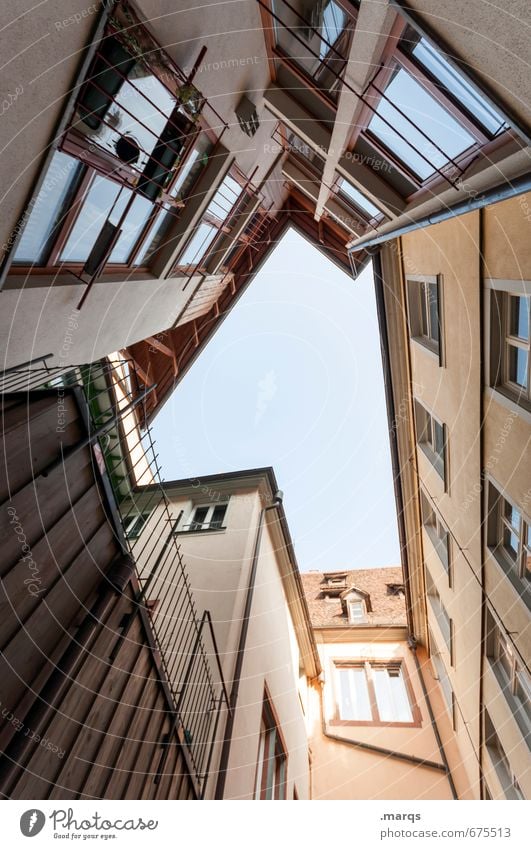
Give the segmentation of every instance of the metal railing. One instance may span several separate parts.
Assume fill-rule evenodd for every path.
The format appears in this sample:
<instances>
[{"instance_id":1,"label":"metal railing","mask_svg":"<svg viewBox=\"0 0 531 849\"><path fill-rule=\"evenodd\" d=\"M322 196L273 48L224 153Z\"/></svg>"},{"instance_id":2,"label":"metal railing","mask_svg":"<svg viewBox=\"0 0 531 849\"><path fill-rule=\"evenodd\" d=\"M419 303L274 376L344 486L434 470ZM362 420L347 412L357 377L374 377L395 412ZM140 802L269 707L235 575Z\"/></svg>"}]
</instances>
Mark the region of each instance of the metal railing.
<instances>
[{"instance_id":1,"label":"metal railing","mask_svg":"<svg viewBox=\"0 0 531 849\"><path fill-rule=\"evenodd\" d=\"M94 472L102 485L102 504L122 546L135 560L136 610L122 628L112 656L116 656L136 613L141 612L148 628L148 638L158 666L160 676L173 708L173 733L169 735L154 781L158 783L163 776L169 745L181 745L201 798L205 792L223 714L231 710L210 612L206 610L199 616L175 532L180 516L175 514L162 485L155 447L149 429L141 431L139 421L146 421L142 408L153 388L140 383L131 362L102 360L92 364L67 368L47 365L48 355L0 372L0 403L16 394L28 397L35 391L56 391L60 400L68 390L74 393L86 426L86 436L75 445L61 447L55 466L81 448L91 447ZM142 516L140 533L127 534L136 516ZM49 474L51 466L40 473Z\"/></svg>"}]
</instances>

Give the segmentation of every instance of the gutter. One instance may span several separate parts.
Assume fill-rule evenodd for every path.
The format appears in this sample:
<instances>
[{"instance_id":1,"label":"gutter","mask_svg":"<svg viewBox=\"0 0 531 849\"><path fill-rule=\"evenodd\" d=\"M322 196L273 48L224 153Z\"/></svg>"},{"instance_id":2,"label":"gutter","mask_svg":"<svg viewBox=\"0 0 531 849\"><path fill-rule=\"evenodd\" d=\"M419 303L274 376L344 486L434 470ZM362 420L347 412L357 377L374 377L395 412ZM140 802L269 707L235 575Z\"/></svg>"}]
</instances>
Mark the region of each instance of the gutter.
<instances>
[{"instance_id":1,"label":"gutter","mask_svg":"<svg viewBox=\"0 0 531 849\"><path fill-rule=\"evenodd\" d=\"M445 221L449 219L517 196L531 190L531 171L509 183L505 182L490 189L480 194L475 194L465 200L460 201L437 212L424 216L417 220L376 236L363 239L347 250L349 254L356 253L363 249L374 248L388 241L425 227Z\"/></svg>"},{"instance_id":2,"label":"gutter","mask_svg":"<svg viewBox=\"0 0 531 849\"><path fill-rule=\"evenodd\" d=\"M405 591L406 613L409 632L414 633L407 542L404 515L404 503L401 482L401 478L396 429L389 427L389 438L395 498L397 509L397 522ZM389 341L386 319L381 259L378 252L373 256L373 268L376 303L380 335L380 344L384 377L384 389L388 414L388 422L396 421L396 413L392 388Z\"/></svg>"}]
</instances>

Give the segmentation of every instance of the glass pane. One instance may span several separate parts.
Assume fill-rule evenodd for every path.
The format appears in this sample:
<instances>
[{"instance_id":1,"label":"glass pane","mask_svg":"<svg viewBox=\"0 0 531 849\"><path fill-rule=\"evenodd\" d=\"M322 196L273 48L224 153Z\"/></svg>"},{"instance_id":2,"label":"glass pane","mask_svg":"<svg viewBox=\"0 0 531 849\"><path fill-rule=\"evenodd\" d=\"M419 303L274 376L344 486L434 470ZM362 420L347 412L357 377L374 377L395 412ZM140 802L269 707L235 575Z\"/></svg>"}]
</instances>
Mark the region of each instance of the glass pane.
<instances>
[{"instance_id":1,"label":"glass pane","mask_svg":"<svg viewBox=\"0 0 531 849\"><path fill-rule=\"evenodd\" d=\"M413 718L405 683L400 669L372 668L379 717L382 722L412 722Z\"/></svg>"},{"instance_id":2,"label":"glass pane","mask_svg":"<svg viewBox=\"0 0 531 849\"><path fill-rule=\"evenodd\" d=\"M511 345L509 345L509 379L523 388L527 387L527 369L528 353L525 349Z\"/></svg>"},{"instance_id":3,"label":"glass pane","mask_svg":"<svg viewBox=\"0 0 531 849\"><path fill-rule=\"evenodd\" d=\"M57 150L53 156L45 178L33 205L14 256L16 262L40 263L44 260L43 252L55 226L61 219L65 200L82 166L77 160Z\"/></svg>"},{"instance_id":4,"label":"glass pane","mask_svg":"<svg viewBox=\"0 0 531 849\"><path fill-rule=\"evenodd\" d=\"M346 13L336 4L331 0L324 9L321 32L324 38L329 44L333 46L339 37L345 26L347 18ZM334 52L329 48L327 44L321 41L319 54L321 59L326 58L330 52L332 59L335 55Z\"/></svg>"},{"instance_id":5,"label":"glass pane","mask_svg":"<svg viewBox=\"0 0 531 849\"><path fill-rule=\"evenodd\" d=\"M210 527L222 527L224 518L226 513L227 507L226 505L217 505L214 509L212 515L210 523Z\"/></svg>"},{"instance_id":6,"label":"glass pane","mask_svg":"<svg viewBox=\"0 0 531 849\"><path fill-rule=\"evenodd\" d=\"M242 192L242 186L228 174L224 179L206 210L206 214L212 215L221 221L225 220Z\"/></svg>"},{"instance_id":7,"label":"glass pane","mask_svg":"<svg viewBox=\"0 0 531 849\"><path fill-rule=\"evenodd\" d=\"M510 331L511 335L518 337L524 340L529 340L529 314L530 298L522 296L510 296Z\"/></svg>"},{"instance_id":8,"label":"glass pane","mask_svg":"<svg viewBox=\"0 0 531 849\"><path fill-rule=\"evenodd\" d=\"M427 291L430 320L430 338L437 343L439 342L439 325L438 302L438 290L437 283L429 283L427 286Z\"/></svg>"},{"instance_id":9,"label":"glass pane","mask_svg":"<svg viewBox=\"0 0 531 849\"><path fill-rule=\"evenodd\" d=\"M392 103L382 98L370 123L368 129L377 137L423 180L431 176L436 167L441 168L448 163L449 158L454 158L474 144L474 139L406 70L400 69L387 87L385 93ZM428 138L434 138L444 153L442 154L420 133L417 127L421 128ZM389 122L390 126L383 122L383 117Z\"/></svg>"},{"instance_id":10,"label":"glass pane","mask_svg":"<svg viewBox=\"0 0 531 849\"><path fill-rule=\"evenodd\" d=\"M363 603L360 601L351 601L348 603L349 611L349 617L351 621L362 621L364 617L363 608Z\"/></svg>"},{"instance_id":11,"label":"glass pane","mask_svg":"<svg viewBox=\"0 0 531 849\"><path fill-rule=\"evenodd\" d=\"M379 209L356 188L347 181L343 179L340 185L340 192L353 201L356 206L369 215L370 219L381 214Z\"/></svg>"},{"instance_id":12,"label":"glass pane","mask_svg":"<svg viewBox=\"0 0 531 849\"><path fill-rule=\"evenodd\" d=\"M211 225L201 222L191 239L185 248L183 253L179 258L178 265L182 266L196 264L202 259L212 241L216 232L216 228Z\"/></svg>"},{"instance_id":13,"label":"glass pane","mask_svg":"<svg viewBox=\"0 0 531 849\"><path fill-rule=\"evenodd\" d=\"M518 537L512 532L508 528L504 527L503 540L504 549L511 559L516 560L518 553Z\"/></svg>"},{"instance_id":14,"label":"glass pane","mask_svg":"<svg viewBox=\"0 0 531 849\"><path fill-rule=\"evenodd\" d=\"M515 695L518 703L519 712L526 723L531 729L531 682L528 676L524 670L517 668Z\"/></svg>"},{"instance_id":15,"label":"glass pane","mask_svg":"<svg viewBox=\"0 0 531 849\"><path fill-rule=\"evenodd\" d=\"M61 261L85 262L105 222L113 209L110 219L116 225L125 207L131 193L130 189L121 188L119 184L96 174L83 201L75 223L61 255Z\"/></svg>"},{"instance_id":16,"label":"glass pane","mask_svg":"<svg viewBox=\"0 0 531 849\"><path fill-rule=\"evenodd\" d=\"M364 668L339 669L340 695L340 719L347 720L372 721L372 714L367 681Z\"/></svg>"},{"instance_id":17,"label":"glass pane","mask_svg":"<svg viewBox=\"0 0 531 849\"><path fill-rule=\"evenodd\" d=\"M512 657L504 640L499 632L497 632L496 655L496 659L505 676L507 682L510 686L512 675L512 664L513 662Z\"/></svg>"},{"instance_id":18,"label":"glass pane","mask_svg":"<svg viewBox=\"0 0 531 849\"><path fill-rule=\"evenodd\" d=\"M437 455L444 461L444 430L441 424L434 420L433 423L434 449Z\"/></svg>"},{"instance_id":19,"label":"glass pane","mask_svg":"<svg viewBox=\"0 0 531 849\"><path fill-rule=\"evenodd\" d=\"M506 126L503 119L484 99L457 70L452 67L425 39L421 39L411 52L416 59L450 92L456 97L457 101L465 107L482 125L493 136L501 127Z\"/></svg>"},{"instance_id":20,"label":"glass pane","mask_svg":"<svg viewBox=\"0 0 531 849\"><path fill-rule=\"evenodd\" d=\"M509 501L504 501L504 515L511 525L516 531L519 531L520 525L520 513Z\"/></svg>"},{"instance_id":21,"label":"glass pane","mask_svg":"<svg viewBox=\"0 0 531 849\"><path fill-rule=\"evenodd\" d=\"M138 195L133 202L122 226L122 233L117 242L109 258L109 262L118 263L126 263L133 248L153 208L152 202L143 197Z\"/></svg>"},{"instance_id":22,"label":"glass pane","mask_svg":"<svg viewBox=\"0 0 531 849\"><path fill-rule=\"evenodd\" d=\"M208 511L209 507L198 507L195 511L191 525L192 529L197 529L201 528L206 518Z\"/></svg>"},{"instance_id":23,"label":"glass pane","mask_svg":"<svg viewBox=\"0 0 531 849\"><path fill-rule=\"evenodd\" d=\"M132 79L123 83L110 110L105 119L110 126L103 124L95 134L89 133L90 138L93 134L98 145L116 155L116 144L123 135L130 136L142 150L134 164L136 168L142 171L147 163L161 133L166 125L175 105L175 100L166 87L153 74Z\"/></svg>"}]
</instances>

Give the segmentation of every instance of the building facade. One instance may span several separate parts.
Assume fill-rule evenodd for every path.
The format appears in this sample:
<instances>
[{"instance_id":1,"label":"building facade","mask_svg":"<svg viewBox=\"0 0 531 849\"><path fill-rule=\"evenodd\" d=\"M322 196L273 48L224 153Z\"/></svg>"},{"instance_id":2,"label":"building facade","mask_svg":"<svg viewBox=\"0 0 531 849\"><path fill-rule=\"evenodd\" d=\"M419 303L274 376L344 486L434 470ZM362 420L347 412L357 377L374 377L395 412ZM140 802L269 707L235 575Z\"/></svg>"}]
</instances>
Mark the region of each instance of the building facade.
<instances>
[{"instance_id":1,"label":"building facade","mask_svg":"<svg viewBox=\"0 0 531 849\"><path fill-rule=\"evenodd\" d=\"M4 29L7 56L18 45L8 72L13 98L2 125L3 164L8 178L2 206L2 332L8 366L48 353L57 362L88 362L127 347L146 386L158 383L146 409L150 418L187 369L287 227L296 227L340 266L357 274L369 258L362 245L368 234L382 234L492 191L512 194L522 191L529 163L529 108L524 95L527 50L516 15L484 15L481 0L434 15L431 0L411 4L340 0L289 3L284 0L250 0L236 5L213 4L206 19L202 7L123 2L88 11L72 6L65 21L57 4L57 20L50 26L50 10L32 9L32 27L48 34L32 47L31 79L24 58L24 15ZM494 37L512 61L496 62L487 46Z\"/></svg>"},{"instance_id":2,"label":"building facade","mask_svg":"<svg viewBox=\"0 0 531 849\"><path fill-rule=\"evenodd\" d=\"M273 470L264 468L163 483L173 521L167 532L177 540L197 608L207 611L216 639L223 680L227 682L228 705L221 711L205 798L244 799L310 799L309 757L305 715L308 683L320 674L320 666L289 530ZM167 592L173 570L162 568L159 578L150 584L148 601L155 629L168 656L179 660L178 606L173 594ZM160 509L144 510L143 503L149 504L151 487L135 495L135 508L144 523L140 538L148 538L160 522ZM183 676L179 661L168 672L177 689ZM141 555L137 561L141 579L144 575Z\"/></svg>"},{"instance_id":3,"label":"building facade","mask_svg":"<svg viewBox=\"0 0 531 849\"><path fill-rule=\"evenodd\" d=\"M441 684L440 726L451 766L460 762L466 769L467 781L458 789L474 798L530 798L529 752L531 724L529 503L531 472L531 424L529 400L529 328L531 257L529 242L529 199L524 195L406 235L383 245L376 261L382 338L387 375L389 420L395 470L411 632L428 652Z\"/></svg>"},{"instance_id":4,"label":"building facade","mask_svg":"<svg viewBox=\"0 0 531 849\"><path fill-rule=\"evenodd\" d=\"M313 572L303 573L302 577L322 667L320 682L312 690L312 703L309 720L309 734L312 762L312 799L451 799L456 797L454 774L450 773L421 670L407 628L402 571L400 567L327 573Z\"/></svg>"}]
</instances>

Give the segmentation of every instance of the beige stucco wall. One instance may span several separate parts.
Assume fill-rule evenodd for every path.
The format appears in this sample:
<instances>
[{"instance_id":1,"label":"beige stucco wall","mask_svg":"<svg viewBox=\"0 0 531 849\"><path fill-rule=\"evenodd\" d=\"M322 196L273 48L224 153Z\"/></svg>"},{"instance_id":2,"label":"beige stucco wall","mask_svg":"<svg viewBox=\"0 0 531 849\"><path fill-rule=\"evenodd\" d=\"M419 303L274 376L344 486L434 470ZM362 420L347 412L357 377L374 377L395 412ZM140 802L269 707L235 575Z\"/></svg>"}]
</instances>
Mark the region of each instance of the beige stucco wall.
<instances>
[{"instance_id":1,"label":"beige stucco wall","mask_svg":"<svg viewBox=\"0 0 531 849\"><path fill-rule=\"evenodd\" d=\"M303 706L306 701L305 677L299 674L300 650L281 578L279 558L286 555L274 542L274 536L266 520L263 531L241 680L225 790L225 798L252 799L254 794L256 766L264 690L266 685L277 716L287 753L287 799L293 798L295 788L299 799L309 798L309 773L308 746ZM178 540L199 617L206 608L211 614L225 680L230 690L234 669L263 494L256 486L241 485L237 490L221 483L205 485L198 479L192 479L185 493L167 486L172 516L177 519L183 510L180 524L188 523L195 506L217 500L231 494L224 523L226 530L180 534ZM218 743L212 761L214 773L219 759L226 715L223 713L218 734ZM155 511L144 530L147 537L158 527L159 511ZM207 788L207 799L215 792L214 774ZM155 581L149 592L149 598L157 598L158 589Z\"/></svg>"},{"instance_id":2,"label":"beige stucco wall","mask_svg":"<svg viewBox=\"0 0 531 849\"><path fill-rule=\"evenodd\" d=\"M451 546L453 588L449 583L439 558L427 535L423 531L423 546L425 563L435 581L443 603L454 624L455 648L453 664L429 604L428 618L449 675L462 718L456 729L463 763L479 795L476 753L479 746L480 731L478 709L480 668L481 618L481 498L474 496L473 485L480 479L481 463L480 423L481 418L480 319L479 213L473 213L409 235L402 239L404 275L442 275L445 366L441 368L437 357L412 339L409 344L414 394L448 429L448 489L446 493L441 480L421 450L416 450L420 482L432 499L457 542Z\"/></svg>"},{"instance_id":3,"label":"beige stucco wall","mask_svg":"<svg viewBox=\"0 0 531 849\"><path fill-rule=\"evenodd\" d=\"M324 642L317 630L316 634L323 671L322 701L326 731L346 739L368 743L438 763L442 763L413 658L405 642L362 642ZM323 734L319 690L313 689L309 721L312 758L312 799L452 799L449 785L444 772L363 750L328 738ZM414 703L420 711L421 723L419 727L339 725L333 723L336 701L333 659L345 659L368 658L386 660L401 660L412 690Z\"/></svg>"}]
</instances>

